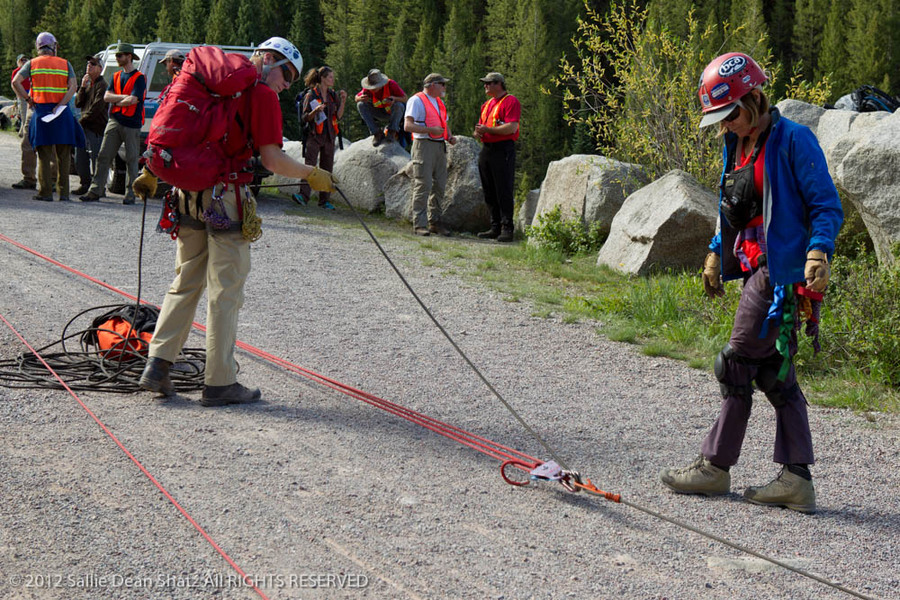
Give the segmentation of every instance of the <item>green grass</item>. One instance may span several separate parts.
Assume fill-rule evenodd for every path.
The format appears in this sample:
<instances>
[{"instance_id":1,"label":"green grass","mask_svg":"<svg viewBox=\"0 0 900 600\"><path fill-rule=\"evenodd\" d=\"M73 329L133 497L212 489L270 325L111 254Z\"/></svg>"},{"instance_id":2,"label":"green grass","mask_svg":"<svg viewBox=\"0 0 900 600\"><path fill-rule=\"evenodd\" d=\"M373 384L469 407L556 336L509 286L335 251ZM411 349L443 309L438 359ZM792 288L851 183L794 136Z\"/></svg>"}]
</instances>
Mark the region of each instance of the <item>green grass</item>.
<instances>
[{"instance_id":1,"label":"green grass","mask_svg":"<svg viewBox=\"0 0 900 600\"><path fill-rule=\"evenodd\" d=\"M507 302L530 302L534 318L559 318L563 323L597 322L597 333L614 341L637 345L644 355L685 361L692 368L710 370L714 359L729 337L740 293L740 284L728 283L725 298L710 300L704 296L698 272L666 272L647 277L628 277L596 264L596 252L568 257L561 252L535 247L525 242L505 245L480 241L470 234L438 239L412 237L408 226L385 219L382 215L364 215L366 223L393 258L399 253L423 266L440 269L443 274L458 276L494 290ZM862 412L900 412L900 389L880 383L878 360L869 363L872 369L864 368L835 352L813 356L810 342L801 334L801 349L796 359L798 375L810 402L825 406L846 408ZM296 209L288 211L316 221L351 229L361 229L358 221L345 206L334 212ZM822 342L825 349L842 341L842 319L829 313L841 295L834 293L828 296L823 314Z\"/></svg>"}]
</instances>

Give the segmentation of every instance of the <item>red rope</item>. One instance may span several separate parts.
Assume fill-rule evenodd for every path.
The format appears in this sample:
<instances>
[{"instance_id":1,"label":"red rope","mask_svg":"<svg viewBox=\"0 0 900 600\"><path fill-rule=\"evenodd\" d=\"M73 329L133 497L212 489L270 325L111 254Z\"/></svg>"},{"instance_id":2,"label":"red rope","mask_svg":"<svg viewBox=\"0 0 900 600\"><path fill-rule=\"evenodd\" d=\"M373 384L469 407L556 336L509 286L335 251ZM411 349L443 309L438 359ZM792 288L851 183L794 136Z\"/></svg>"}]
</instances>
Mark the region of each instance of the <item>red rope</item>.
<instances>
[{"instance_id":1,"label":"red rope","mask_svg":"<svg viewBox=\"0 0 900 600\"><path fill-rule=\"evenodd\" d=\"M353 387L290 362L239 340L235 346L262 359L318 383L392 414L419 425L429 430L503 462L510 461L512 465L523 470L530 470L540 465L543 461L516 450L428 416ZM136 297L100 280L66 265L17 242L0 233L0 240L5 241L29 253L131 300L137 301ZM206 327L194 321L193 326L200 331L205 332Z\"/></svg>"},{"instance_id":2,"label":"red rope","mask_svg":"<svg viewBox=\"0 0 900 600\"><path fill-rule=\"evenodd\" d=\"M252 589L263 599L268 600L267 596L255 585L253 581L215 541L188 513L174 498L167 490L121 442L115 435L88 407L82 400L63 380L44 359L13 326L1 313L0 318L28 349L60 383L87 413L125 454L158 489L241 577L242 581L249 584Z\"/></svg>"}]
</instances>

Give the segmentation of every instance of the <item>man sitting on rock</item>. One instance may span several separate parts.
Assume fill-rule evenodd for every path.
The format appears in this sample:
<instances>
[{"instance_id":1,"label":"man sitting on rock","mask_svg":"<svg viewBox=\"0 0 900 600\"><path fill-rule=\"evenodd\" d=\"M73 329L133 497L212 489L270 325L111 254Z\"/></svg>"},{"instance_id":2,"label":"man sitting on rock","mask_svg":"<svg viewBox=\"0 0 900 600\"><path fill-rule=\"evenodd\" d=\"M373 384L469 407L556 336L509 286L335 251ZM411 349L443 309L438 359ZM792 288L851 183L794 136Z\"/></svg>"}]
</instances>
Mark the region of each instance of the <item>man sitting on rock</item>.
<instances>
[{"instance_id":1,"label":"man sitting on rock","mask_svg":"<svg viewBox=\"0 0 900 600\"><path fill-rule=\"evenodd\" d=\"M392 142L398 140L401 127L404 117L407 95L394 80L390 79L377 69L372 69L361 82L362 89L356 96L357 108L370 133L374 136L373 145L377 147L384 141ZM388 133L386 137L381 126L375 123L388 123Z\"/></svg>"}]
</instances>

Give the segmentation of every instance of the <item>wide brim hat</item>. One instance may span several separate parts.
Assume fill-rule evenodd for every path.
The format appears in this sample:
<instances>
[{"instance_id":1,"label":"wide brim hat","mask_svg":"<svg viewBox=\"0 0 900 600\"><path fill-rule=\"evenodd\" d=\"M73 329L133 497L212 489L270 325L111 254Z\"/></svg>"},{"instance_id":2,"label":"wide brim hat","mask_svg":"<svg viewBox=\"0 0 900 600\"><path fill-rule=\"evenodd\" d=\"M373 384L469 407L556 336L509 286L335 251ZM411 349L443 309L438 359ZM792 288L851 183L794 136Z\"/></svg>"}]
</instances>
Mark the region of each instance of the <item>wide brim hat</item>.
<instances>
[{"instance_id":1,"label":"wide brim hat","mask_svg":"<svg viewBox=\"0 0 900 600\"><path fill-rule=\"evenodd\" d=\"M116 46L115 54L125 53L131 55L134 61L138 61L141 59L134 53L134 49L133 45L126 43L121 43Z\"/></svg>"},{"instance_id":2,"label":"wide brim hat","mask_svg":"<svg viewBox=\"0 0 900 600\"><path fill-rule=\"evenodd\" d=\"M376 90L382 88L389 82L389 78L376 68L369 71L368 75L361 80L361 86L367 90Z\"/></svg>"}]
</instances>

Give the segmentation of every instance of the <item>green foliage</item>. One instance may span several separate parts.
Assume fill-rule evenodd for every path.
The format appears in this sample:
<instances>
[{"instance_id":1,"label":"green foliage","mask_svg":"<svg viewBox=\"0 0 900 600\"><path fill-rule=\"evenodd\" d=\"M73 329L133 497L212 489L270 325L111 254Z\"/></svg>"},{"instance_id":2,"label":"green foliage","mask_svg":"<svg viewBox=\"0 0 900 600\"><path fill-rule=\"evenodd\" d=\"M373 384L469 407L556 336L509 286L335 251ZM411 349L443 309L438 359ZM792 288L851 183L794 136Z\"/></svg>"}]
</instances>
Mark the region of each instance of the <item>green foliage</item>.
<instances>
[{"instance_id":1,"label":"green foliage","mask_svg":"<svg viewBox=\"0 0 900 600\"><path fill-rule=\"evenodd\" d=\"M605 239L600 222L594 222L586 227L573 209L573 218L563 219L561 207L557 204L549 211L537 216L535 225L526 228L526 235L535 245L559 252L568 256L580 253L586 253L598 250Z\"/></svg>"}]
</instances>

